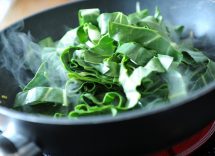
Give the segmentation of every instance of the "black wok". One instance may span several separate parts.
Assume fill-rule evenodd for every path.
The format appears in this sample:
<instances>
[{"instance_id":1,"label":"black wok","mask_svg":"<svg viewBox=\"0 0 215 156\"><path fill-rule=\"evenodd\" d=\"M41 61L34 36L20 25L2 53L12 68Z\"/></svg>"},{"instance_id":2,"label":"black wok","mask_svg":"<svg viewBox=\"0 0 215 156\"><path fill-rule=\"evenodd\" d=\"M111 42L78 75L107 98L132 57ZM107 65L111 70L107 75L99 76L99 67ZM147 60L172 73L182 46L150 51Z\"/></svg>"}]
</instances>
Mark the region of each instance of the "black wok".
<instances>
[{"instance_id":1,"label":"black wok","mask_svg":"<svg viewBox=\"0 0 215 156\"><path fill-rule=\"evenodd\" d=\"M61 119L55 119L47 117L17 112L5 107L11 107L15 96L19 89L18 85L11 73L4 68L0 68L0 95L8 95L8 101L3 100L0 109L0 127L3 133L0 137L0 148L6 152L11 153L19 151L19 154L27 155L31 155L35 154L39 151L54 155L123 155L140 155L167 147L182 140L196 132L215 119L215 104L214 100L215 94L215 82L179 101L174 102L161 108L149 111L137 110L121 114L115 117L106 116L92 117L77 120ZM155 6L159 7L163 16L169 23L186 25L187 30L193 30L196 37L201 39L197 45L210 53L215 47L215 2L212 0L155 0L138 0L142 8L147 8L153 13ZM136 1L132 0L92 0L67 4L32 16L24 20L25 26L23 32L30 32L37 41L45 37L50 36L57 40L65 33L65 26L72 27L77 26L77 13L79 9L96 7L100 8L103 12L122 11L126 13L134 12ZM0 40L0 57L1 59L3 43ZM1 34L9 31L13 26L1 31Z\"/></svg>"}]
</instances>

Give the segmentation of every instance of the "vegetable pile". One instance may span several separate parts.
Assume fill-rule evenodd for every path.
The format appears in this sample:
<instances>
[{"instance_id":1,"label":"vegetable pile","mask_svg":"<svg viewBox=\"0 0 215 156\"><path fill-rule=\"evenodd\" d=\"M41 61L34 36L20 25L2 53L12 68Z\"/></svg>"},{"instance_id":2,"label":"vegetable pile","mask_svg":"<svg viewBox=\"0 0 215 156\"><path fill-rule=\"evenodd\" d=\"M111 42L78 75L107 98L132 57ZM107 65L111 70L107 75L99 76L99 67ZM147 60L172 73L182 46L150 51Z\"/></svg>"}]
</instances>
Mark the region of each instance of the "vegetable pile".
<instances>
[{"instance_id":1,"label":"vegetable pile","mask_svg":"<svg viewBox=\"0 0 215 156\"><path fill-rule=\"evenodd\" d=\"M49 115L53 115L56 117L67 117L71 118L91 115L106 114L112 114L113 116L120 112L141 108L146 110L151 109L160 104L168 103L173 100L185 96L190 92L203 87L214 79L215 67L215 63L201 52L193 47L192 42L187 42L193 38L180 39L183 31L183 26L173 27L169 27L165 24L158 8L153 16L149 15L147 10L138 11L132 14L126 15L121 12L105 13L101 14L99 9L85 9L79 11L79 26L69 31L57 42L53 42L51 38L46 38L39 43L43 48L41 55L42 62L37 72L32 80L24 87L22 92L18 93L15 102L15 109L27 112Z\"/></svg>"}]
</instances>

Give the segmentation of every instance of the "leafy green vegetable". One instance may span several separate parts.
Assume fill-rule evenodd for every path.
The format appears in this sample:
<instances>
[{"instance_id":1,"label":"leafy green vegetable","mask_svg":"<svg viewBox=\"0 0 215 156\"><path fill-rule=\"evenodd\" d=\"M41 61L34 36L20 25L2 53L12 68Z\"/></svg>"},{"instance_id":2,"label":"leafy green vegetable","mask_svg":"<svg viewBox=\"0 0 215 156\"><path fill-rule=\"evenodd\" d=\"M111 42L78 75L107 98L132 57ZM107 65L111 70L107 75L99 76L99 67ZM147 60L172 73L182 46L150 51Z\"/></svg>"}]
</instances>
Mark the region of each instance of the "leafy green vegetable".
<instances>
[{"instance_id":1,"label":"leafy green vegetable","mask_svg":"<svg viewBox=\"0 0 215 156\"><path fill-rule=\"evenodd\" d=\"M138 101L141 97L141 95L136 89L137 87L141 85L142 79L146 77L152 73L153 72L163 73L168 69L171 64L173 60L174 59L168 58L170 57L168 56L164 56L158 55L158 57L155 57L150 60L144 67L141 67L141 66L135 69L134 70L130 76L127 73L126 67L123 64L124 61L126 61L126 59L123 59L119 80L122 85L128 101L126 105L128 105L125 107L132 108L136 105ZM166 61L163 62L164 57L168 57L166 60Z\"/></svg>"},{"instance_id":2,"label":"leafy green vegetable","mask_svg":"<svg viewBox=\"0 0 215 156\"><path fill-rule=\"evenodd\" d=\"M132 42L136 42L141 44L146 48L152 49L157 51L160 54L169 55L173 57L174 57L175 61L179 62L181 61L183 56L182 53L177 50L176 44L172 43L174 42L169 41L161 35L156 31L155 30L143 27L139 27L135 26L127 25L116 23L110 23L109 29L109 33L112 38L121 43Z\"/></svg>"},{"instance_id":3,"label":"leafy green vegetable","mask_svg":"<svg viewBox=\"0 0 215 156\"><path fill-rule=\"evenodd\" d=\"M114 44L114 40L109 37L108 35L103 35L105 36L101 37L98 43L99 44L97 44L88 50L94 53L101 54L99 55L106 56L112 56L112 53L113 55L115 48L116 50L116 45Z\"/></svg>"},{"instance_id":4,"label":"leafy green vegetable","mask_svg":"<svg viewBox=\"0 0 215 156\"><path fill-rule=\"evenodd\" d=\"M79 24L82 25L86 23L91 23L96 25L97 23L97 18L100 14L100 10L96 8L94 9L85 9L79 10L78 17L79 15Z\"/></svg>"},{"instance_id":5,"label":"leafy green vegetable","mask_svg":"<svg viewBox=\"0 0 215 156\"><path fill-rule=\"evenodd\" d=\"M157 51L149 50L148 50L140 45L141 44L136 43L132 43L132 42L130 43L125 43L118 47L118 50L117 48L116 53L121 53L127 56L128 57L138 65L143 66L154 56L155 56L156 52ZM143 56L145 57L142 57Z\"/></svg>"},{"instance_id":6,"label":"leafy green vegetable","mask_svg":"<svg viewBox=\"0 0 215 156\"><path fill-rule=\"evenodd\" d=\"M101 31L101 34L105 34L107 33L109 28L109 24L113 22L124 24L128 24L129 23L128 18L127 16L120 12L115 12L113 13L104 13L99 16L97 20L98 20L98 24Z\"/></svg>"},{"instance_id":7,"label":"leafy green vegetable","mask_svg":"<svg viewBox=\"0 0 215 156\"><path fill-rule=\"evenodd\" d=\"M16 100L17 100L15 107L26 105L31 104L29 105L34 105L42 103L48 103L46 102L58 104L67 105L67 100L65 92L61 89L57 88L45 87L34 87L34 88L27 91L26 91L19 93Z\"/></svg>"},{"instance_id":8,"label":"leafy green vegetable","mask_svg":"<svg viewBox=\"0 0 215 156\"><path fill-rule=\"evenodd\" d=\"M201 88L207 85L215 79L215 64L214 62L210 60L208 64L207 63L207 67L205 73L201 74L195 82L193 86L192 85L192 90L200 89Z\"/></svg>"},{"instance_id":9,"label":"leafy green vegetable","mask_svg":"<svg viewBox=\"0 0 215 156\"><path fill-rule=\"evenodd\" d=\"M42 86L48 86L48 81L45 76L44 74L45 70L45 63L42 63L34 77L25 87L23 90L26 91L24 90L28 90L35 87Z\"/></svg>"},{"instance_id":10,"label":"leafy green vegetable","mask_svg":"<svg viewBox=\"0 0 215 156\"><path fill-rule=\"evenodd\" d=\"M148 11L149 10L145 9L144 10L130 14L131 15L128 15L129 24L135 25L144 18L148 16Z\"/></svg>"},{"instance_id":11,"label":"leafy green vegetable","mask_svg":"<svg viewBox=\"0 0 215 156\"><path fill-rule=\"evenodd\" d=\"M100 9L83 9L79 11L78 16L80 25L76 28L69 30L59 41L55 42L49 37L39 42L42 48L41 57L42 62L34 77L16 97L15 108L22 111L53 116L57 118L61 117L76 118L84 116L106 114L110 114L114 116L121 112L127 111L140 108L145 110L152 109L162 104L168 104L171 100L179 99L187 95L190 91L194 91L207 85L215 79L215 63L206 56L205 54L194 47L192 38L180 39L184 26L171 27L166 25L157 7L153 16L149 15L148 10L141 10L137 7L137 12L127 15L120 12L106 13L100 14Z\"/></svg>"},{"instance_id":12,"label":"leafy green vegetable","mask_svg":"<svg viewBox=\"0 0 215 156\"><path fill-rule=\"evenodd\" d=\"M55 45L55 44L52 38L50 37L48 37L44 39L39 42L39 45L43 47L54 47Z\"/></svg>"},{"instance_id":13,"label":"leafy green vegetable","mask_svg":"<svg viewBox=\"0 0 215 156\"><path fill-rule=\"evenodd\" d=\"M101 36L99 29L95 26L91 24L89 24L88 27L88 34L89 38L93 43L97 43L99 40Z\"/></svg>"},{"instance_id":14,"label":"leafy green vegetable","mask_svg":"<svg viewBox=\"0 0 215 156\"><path fill-rule=\"evenodd\" d=\"M172 71L169 72L165 75L167 83L169 84L169 94L168 96L169 100L175 99L177 98L181 98L183 96L187 95L187 89L186 82L183 77L181 73L177 71L172 70Z\"/></svg>"}]
</instances>

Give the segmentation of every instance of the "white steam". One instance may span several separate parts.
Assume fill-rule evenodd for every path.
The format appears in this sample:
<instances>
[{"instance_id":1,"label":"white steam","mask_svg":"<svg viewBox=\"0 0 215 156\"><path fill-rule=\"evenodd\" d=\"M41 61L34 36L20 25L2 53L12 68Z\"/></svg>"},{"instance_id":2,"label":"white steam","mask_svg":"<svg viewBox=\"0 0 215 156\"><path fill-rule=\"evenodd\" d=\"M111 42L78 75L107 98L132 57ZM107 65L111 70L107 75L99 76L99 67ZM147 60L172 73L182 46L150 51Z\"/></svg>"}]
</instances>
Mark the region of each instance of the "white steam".
<instances>
[{"instance_id":1,"label":"white steam","mask_svg":"<svg viewBox=\"0 0 215 156\"><path fill-rule=\"evenodd\" d=\"M45 62L45 69L44 74L47 80L50 87L58 87L62 88L65 87L65 83L67 79L67 75L62 63L56 51L56 47L41 47L38 43L33 42L33 38L30 33L26 33L18 31L23 27L24 23L17 25L10 29L8 29L0 35L0 68L5 68L10 71L22 89L33 77L37 71L42 62Z\"/></svg>"},{"instance_id":2,"label":"white steam","mask_svg":"<svg viewBox=\"0 0 215 156\"><path fill-rule=\"evenodd\" d=\"M29 32L28 34L27 34L16 31L21 28L23 24L18 24L20 25L15 26L9 30L4 31L0 36L0 64L0 68L5 68L12 73L12 74L18 83L21 87L25 86L27 82L29 82L32 77L32 75L28 72L26 71L31 71L34 73L36 72L41 62L40 53L42 49L39 45L32 42L32 37Z\"/></svg>"}]
</instances>

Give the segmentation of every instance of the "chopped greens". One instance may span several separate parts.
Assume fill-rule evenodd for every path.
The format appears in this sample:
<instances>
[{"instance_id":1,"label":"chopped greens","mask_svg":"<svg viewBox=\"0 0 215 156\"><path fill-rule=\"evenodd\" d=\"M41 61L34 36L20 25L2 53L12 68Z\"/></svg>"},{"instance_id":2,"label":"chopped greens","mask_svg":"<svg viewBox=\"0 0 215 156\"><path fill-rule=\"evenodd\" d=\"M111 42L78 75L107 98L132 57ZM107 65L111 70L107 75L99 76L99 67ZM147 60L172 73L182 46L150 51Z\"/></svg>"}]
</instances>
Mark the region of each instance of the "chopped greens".
<instances>
[{"instance_id":1,"label":"chopped greens","mask_svg":"<svg viewBox=\"0 0 215 156\"><path fill-rule=\"evenodd\" d=\"M150 16L147 9L141 11L139 7L137 12L127 15L121 12L105 13L100 13L99 9L81 9L78 14L79 22L79 27L70 30L56 43L49 37L39 42L43 50L41 53L41 58L42 62L33 79L24 87L22 92L18 93L15 102L15 109L28 112L54 116L55 117L63 117L76 118L84 116L104 114L111 114L114 116L121 112L136 109L152 109L157 105L163 103L167 103L175 99L186 96L189 92L199 89L203 87L215 79L215 63L211 60L202 52L192 46L187 46L183 41L179 39L184 29L184 26L168 27L165 23L157 7L154 16Z\"/></svg>"}]
</instances>

